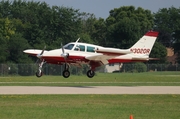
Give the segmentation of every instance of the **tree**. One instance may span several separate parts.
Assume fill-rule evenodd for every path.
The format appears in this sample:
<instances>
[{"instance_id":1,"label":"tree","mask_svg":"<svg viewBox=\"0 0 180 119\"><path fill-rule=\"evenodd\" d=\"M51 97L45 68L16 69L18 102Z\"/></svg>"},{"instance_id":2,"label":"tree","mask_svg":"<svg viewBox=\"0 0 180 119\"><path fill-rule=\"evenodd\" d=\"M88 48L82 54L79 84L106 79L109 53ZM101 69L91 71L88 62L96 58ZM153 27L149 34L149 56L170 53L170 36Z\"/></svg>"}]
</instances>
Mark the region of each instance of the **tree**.
<instances>
[{"instance_id":1,"label":"tree","mask_svg":"<svg viewBox=\"0 0 180 119\"><path fill-rule=\"evenodd\" d=\"M174 42L178 39L176 39L177 34L176 31L180 29L180 22L179 20L180 16L179 12L180 14L180 9L174 8L176 7L172 7L170 8L163 8L158 11L158 12L154 14L155 28L157 30L160 32L160 36L158 40L163 43L163 45L167 46L168 47L172 47Z\"/></svg>"},{"instance_id":2,"label":"tree","mask_svg":"<svg viewBox=\"0 0 180 119\"><path fill-rule=\"evenodd\" d=\"M158 58L158 60L150 60L149 63L166 63L167 61L166 57L167 55L167 51L165 46L163 45L161 45L163 44L156 41L153 47L152 51L150 55L150 58Z\"/></svg>"},{"instance_id":3,"label":"tree","mask_svg":"<svg viewBox=\"0 0 180 119\"><path fill-rule=\"evenodd\" d=\"M26 57L28 56L23 54L25 53L21 52L28 47L28 45L27 40L22 37L21 34L16 34L12 36L9 40L8 46L9 56L7 59L7 61L10 61L16 63L28 63L33 62L29 59L31 58Z\"/></svg>"},{"instance_id":4,"label":"tree","mask_svg":"<svg viewBox=\"0 0 180 119\"><path fill-rule=\"evenodd\" d=\"M180 58L180 46L179 48L180 40L180 19L180 8L170 7L172 8L163 8L158 11L158 12L154 14L155 28L157 30L160 32L158 40L160 42L165 46L174 48L175 53L178 53L178 58L179 56ZM179 62L180 62L179 58L176 60Z\"/></svg>"},{"instance_id":5,"label":"tree","mask_svg":"<svg viewBox=\"0 0 180 119\"><path fill-rule=\"evenodd\" d=\"M111 44L111 46L119 48L128 48L134 44L142 35L153 27L153 17L150 11L149 10L145 10L139 7L136 10L134 6L122 6L124 7L116 8L115 9L110 11L110 16L106 19L107 31L108 32L107 35L108 44Z\"/></svg>"},{"instance_id":6,"label":"tree","mask_svg":"<svg viewBox=\"0 0 180 119\"><path fill-rule=\"evenodd\" d=\"M93 39L92 34L94 33L95 29L94 25L96 20L95 16L93 14L89 14L84 12L82 15L81 26L82 30L80 31L82 32L77 35L81 38L80 41L88 43L93 43L91 44L95 43L95 40L91 40Z\"/></svg>"},{"instance_id":7,"label":"tree","mask_svg":"<svg viewBox=\"0 0 180 119\"><path fill-rule=\"evenodd\" d=\"M105 20L102 18L97 19L99 20L95 20L94 27L95 30L93 31L92 35L91 35L94 42L95 43L102 46L107 46L106 39L107 30Z\"/></svg>"},{"instance_id":8,"label":"tree","mask_svg":"<svg viewBox=\"0 0 180 119\"><path fill-rule=\"evenodd\" d=\"M3 19L0 19L0 34L8 40L14 33L15 35L15 29L11 21L7 18Z\"/></svg>"},{"instance_id":9,"label":"tree","mask_svg":"<svg viewBox=\"0 0 180 119\"><path fill-rule=\"evenodd\" d=\"M7 18L3 19L0 19L0 44L1 42L0 47L1 54L0 57L0 63L3 63L7 61L7 57L9 56L8 46L9 40L12 36L14 33L15 35L15 29L11 21Z\"/></svg>"},{"instance_id":10,"label":"tree","mask_svg":"<svg viewBox=\"0 0 180 119\"><path fill-rule=\"evenodd\" d=\"M11 11L10 13L11 9L10 11L11 2L8 1L10 0L2 0L0 3L0 18L5 18L10 15L11 15Z\"/></svg>"},{"instance_id":11,"label":"tree","mask_svg":"<svg viewBox=\"0 0 180 119\"><path fill-rule=\"evenodd\" d=\"M1 51L0 58L0 63L4 63L5 62L7 57L8 57L9 53L7 51L7 42L5 38L0 34L0 53Z\"/></svg>"},{"instance_id":12,"label":"tree","mask_svg":"<svg viewBox=\"0 0 180 119\"><path fill-rule=\"evenodd\" d=\"M16 0L12 2L6 1L2 1L0 6L3 10L5 3L8 9L2 13L2 16L4 16L8 17L12 19L19 19L21 20L23 25L24 25L23 30L21 33L26 40L27 40L31 47L36 48L38 48L44 46L45 44L51 47L52 43L54 46L54 42L63 42L64 44L68 42L72 41L72 39L77 38L77 36L81 31L81 16L82 14L77 10L70 8L54 6L50 7L49 5L44 2L24 1L18 0ZM60 43L55 46L56 48L60 46ZM62 41L57 41L57 40L61 40ZM11 13L9 14L6 13Z\"/></svg>"}]
</instances>

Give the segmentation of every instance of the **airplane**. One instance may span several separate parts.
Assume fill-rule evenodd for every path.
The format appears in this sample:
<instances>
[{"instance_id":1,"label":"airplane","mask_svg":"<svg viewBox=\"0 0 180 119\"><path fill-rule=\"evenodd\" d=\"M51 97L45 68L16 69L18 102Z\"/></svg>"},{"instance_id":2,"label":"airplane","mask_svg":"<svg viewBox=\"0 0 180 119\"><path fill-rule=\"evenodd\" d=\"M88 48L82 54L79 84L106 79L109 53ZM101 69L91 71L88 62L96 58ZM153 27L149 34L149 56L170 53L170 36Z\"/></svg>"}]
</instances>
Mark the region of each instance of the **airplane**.
<instances>
[{"instance_id":1,"label":"airplane","mask_svg":"<svg viewBox=\"0 0 180 119\"><path fill-rule=\"evenodd\" d=\"M70 76L70 72L69 71L70 65L80 66L81 67L83 63L91 67L90 68L87 72L87 76L90 78L94 77L95 73L95 69L103 65L114 63L118 63L137 62L145 62L151 60L153 60L153 58L149 58L150 53L157 38L158 34L158 32L154 31L148 31L145 35L136 42L133 46L128 49L123 49L104 47L92 44L78 42L80 38L75 42L71 42L63 46L61 43L61 48L48 51L44 48L43 50L35 49L29 49L22 51L27 54L34 56L38 58L38 71L36 72L36 76L39 77L43 76L42 70L43 64L46 63L62 65L64 65L64 70L62 73L64 78L68 78Z\"/></svg>"}]
</instances>

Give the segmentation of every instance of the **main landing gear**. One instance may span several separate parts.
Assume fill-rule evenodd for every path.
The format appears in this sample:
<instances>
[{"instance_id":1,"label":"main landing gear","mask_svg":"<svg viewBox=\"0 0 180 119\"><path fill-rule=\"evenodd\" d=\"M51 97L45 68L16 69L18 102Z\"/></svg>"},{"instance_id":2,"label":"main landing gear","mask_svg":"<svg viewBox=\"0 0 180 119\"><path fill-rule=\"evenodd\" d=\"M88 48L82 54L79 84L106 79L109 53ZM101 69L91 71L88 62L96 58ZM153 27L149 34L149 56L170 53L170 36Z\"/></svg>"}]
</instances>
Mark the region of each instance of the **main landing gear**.
<instances>
[{"instance_id":1,"label":"main landing gear","mask_svg":"<svg viewBox=\"0 0 180 119\"><path fill-rule=\"evenodd\" d=\"M63 76L64 78L68 78L70 76L69 67L68 65L65 65L65 70L63 72ZM87 76L90 78L94 77L95 73L94 71L90 70L87 71Z\"/></svg>"},{"instance_id":2,"label":"main landing gear","mask_svg":"<svg viewBox=\"0 0 180 119\"><path fill-rule=\"evenodd\" d=\"M63 76L64 78L68 78L70 76L69 67L68 65L65 65L65 70L63 72ZM94 77L95 73L94 71L90 70L87 71L87 76L90 78Z\"/></svg>"},{"instance_id":3,"label":"main landing gear","mask_svg":"<svg viewBox=\"0 0 180 119\"><path fill-rule=\"evenodd\" d=\"M68 78L70 75L69 69L69 65L67 64L65 64L65 67L63 72L63 76L64 78Z\"/></svg>"},{"instance_id":4,"label":"main landing gear","mask_svg":"<svg viewBox=\"0 0 180 119\"><path fill-rule=\"evenodd\" d=\"M65 64L65 67L63 72L63 76L64 78L68 78L70 75L69 69L69 65L67 64ZM88 70L87 72L87 76L90 78L94 77L95 73L93 70Z\"/></svg>"},{"instance_id":5,"label":"main landing gear","mask_svg":"<svg viewBox=\"0 0 180 119\"><path fill-rule=\"evenodd\" d=\"M69 69L69 65L67 64L66 63L64 69L63 73L62 73L64 78L68 78L70 75ZM94 77L95 73L93 70L88 70L87 72L87 76L90 78Z\"/></svg>"},{"instance_id":6,"label":"main landing gear","mask_svg":"<svg viewBox=\"0 0 180 119\"><path fill-rule=\"evenodd\" d=\"M90 78L94 77L95 73L94 71L90 70L87 71L87 76Z\"/></svg>"}]
</instances>

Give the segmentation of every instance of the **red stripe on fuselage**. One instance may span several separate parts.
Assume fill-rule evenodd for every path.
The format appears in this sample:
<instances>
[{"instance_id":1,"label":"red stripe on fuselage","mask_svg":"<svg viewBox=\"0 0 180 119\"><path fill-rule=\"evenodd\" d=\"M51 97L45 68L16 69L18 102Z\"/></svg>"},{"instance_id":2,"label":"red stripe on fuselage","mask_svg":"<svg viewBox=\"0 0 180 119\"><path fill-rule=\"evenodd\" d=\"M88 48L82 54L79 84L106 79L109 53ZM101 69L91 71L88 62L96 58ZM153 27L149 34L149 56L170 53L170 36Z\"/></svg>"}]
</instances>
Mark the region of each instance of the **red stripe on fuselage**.
<instances>
[{"instance_id":1,"label":"red stripe on fuselage","mask_svg":"<svg viewBox=\"0 0 180 119\"><path fill-rule=\"evenodd\" d=\"M42 59L44 59L47 63L58 64L65 63L65 59L63 57L59 56L43 56ZM78 61L88 61L84 58L86 57L78 56L69 56L66 60L66 62L71 63L76 63Z\"/></svg>"}]
</instances>

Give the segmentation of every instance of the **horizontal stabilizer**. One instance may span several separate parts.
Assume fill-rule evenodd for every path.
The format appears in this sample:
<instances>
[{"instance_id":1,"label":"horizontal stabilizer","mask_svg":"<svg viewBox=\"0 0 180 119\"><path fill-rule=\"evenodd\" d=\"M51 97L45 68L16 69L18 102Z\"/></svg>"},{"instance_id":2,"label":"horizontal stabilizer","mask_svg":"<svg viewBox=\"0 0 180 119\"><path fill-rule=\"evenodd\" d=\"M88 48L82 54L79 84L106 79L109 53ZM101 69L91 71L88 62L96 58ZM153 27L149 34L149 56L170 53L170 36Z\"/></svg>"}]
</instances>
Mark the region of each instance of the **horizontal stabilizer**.
<instances>
[{"instance_id":1,"label":"horizontal stabilizer","mask_svg":"<svg viewBox=\"0 0 180 119\"><path fill-rule=\"evenodd\" d=\"M149 58L149 60L160 60L160 58Z\"/></svg>"},{"instance_id":2,"label":"horizontal stabilizer","mask_svg":"<svg viewBox=\"0 0 180 119\"><path fill-rule=\"evenodd\" d=\"M148 61L150 59L146 58L132 58L133 61Z\"/></svg>"},{"instance_id":3,"label":"horizontal stabilizer","mask_svg":"<svg viewBox=\"0 0 180 119\"><path fill-rule=\"evenodd\" d=\"M158 58L154 58L142 57L132 57L133 60L139 60L143 61L156 60L161 60Z\"/></svg>"}]
</instances>

